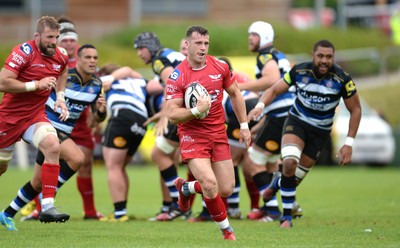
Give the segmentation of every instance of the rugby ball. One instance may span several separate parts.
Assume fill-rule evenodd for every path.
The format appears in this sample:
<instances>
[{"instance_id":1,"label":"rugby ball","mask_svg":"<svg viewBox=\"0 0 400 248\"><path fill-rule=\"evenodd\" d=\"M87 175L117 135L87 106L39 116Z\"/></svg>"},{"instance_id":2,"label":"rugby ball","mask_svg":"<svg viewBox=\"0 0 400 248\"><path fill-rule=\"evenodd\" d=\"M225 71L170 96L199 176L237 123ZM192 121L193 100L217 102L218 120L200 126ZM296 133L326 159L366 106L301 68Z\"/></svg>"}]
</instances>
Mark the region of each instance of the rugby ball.
<instances>
[{"instance_id":1,"label":"rugby ball","mask_svg":"<svg viewBox=\"0 0 400 248\"><path fill-rule=\"evenodd\" d=\"M208 97L210 97L208 92L205 88L205 87L198 83L190 83L186 89L184 99L186 108L192 108L197 106L197 99L203 94L204 94ZM209 111L209 109L207 112L203 113L198 117L196 118L200 119L203 119L208 115Z\"/></svg>"}]
</instances>

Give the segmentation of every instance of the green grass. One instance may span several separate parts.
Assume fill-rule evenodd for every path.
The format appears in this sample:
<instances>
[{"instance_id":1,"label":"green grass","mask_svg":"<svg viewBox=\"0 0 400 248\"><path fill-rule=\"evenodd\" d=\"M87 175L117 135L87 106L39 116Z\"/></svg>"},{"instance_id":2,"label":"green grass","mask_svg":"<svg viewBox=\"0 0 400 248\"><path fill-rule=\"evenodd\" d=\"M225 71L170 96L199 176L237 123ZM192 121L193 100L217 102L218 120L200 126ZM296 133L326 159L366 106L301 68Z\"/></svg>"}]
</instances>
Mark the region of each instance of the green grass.
<instances>
[{"instance_id":1,"label":"green grass","mask_svg":"<svg viewBox=\"0 0 400 248\"><path fill-rule=\"evenodd\" d=\"M128 213L136 219L126 223L105 223L94 221L83 221L81 202L74 177L58 192L56 204L61 210L71 214L71 218L66 224L43 224L39 222L16 222L19 231L15 232L6 231L4 227L0 225L0 247L400 247L400 195L398 184L399 168L370 169L361 166L337 167L315 167L298 189L298 200L304 210L303 219L294 220L294 227L289 230L280 230L277 223L262 223L245 220L230 220L237 237L237 242L223 241L215 223L188 223L180 219L166 223L149 222L146 220L159 210L161 202L159 184L159 173L154 166L130 166L129 173L131 182L128 206ZM32 171L20 171L12 167L0 178L0 207L4 209L14 197L17 191L32 176ZM105 214L111 213L113 209L108 190L105 168L97 165L94 170L95 198L98 210ZM241 193L241 209L244 215L249 212L249 200L243 185ZM201 211L200 198L196 196L194 212ZM180 168L179 174L185 176L185 168ZM373 232L365 232L369 228ZM17 214L16 221L21 217Z\"/></svg>"}]
</instances>

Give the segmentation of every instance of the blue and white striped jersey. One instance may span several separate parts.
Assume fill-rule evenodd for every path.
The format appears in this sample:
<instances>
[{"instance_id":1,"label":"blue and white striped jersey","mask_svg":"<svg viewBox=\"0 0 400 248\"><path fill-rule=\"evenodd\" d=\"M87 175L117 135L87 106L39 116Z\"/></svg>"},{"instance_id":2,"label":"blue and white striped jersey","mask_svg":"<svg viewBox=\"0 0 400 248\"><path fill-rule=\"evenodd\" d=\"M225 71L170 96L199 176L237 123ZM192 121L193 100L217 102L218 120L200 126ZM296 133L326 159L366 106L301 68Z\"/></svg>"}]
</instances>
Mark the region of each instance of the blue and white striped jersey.
<instances>
[{"instance_id":1,"label":"blue and white striped jersey","mask_svg":"<svg viewBox=\"0 0 400 248\"><path fill-rule=\"evenodd\" d=\"M160 111L162 107L164 100L164 94L162 91L162 93L155 95L148 95L146 103L148 110L149 117L150 116L152 116Z\"/></svg>"},{"instance_id":2,"label":"blue and white striped jersey","mask_svg":"<svg viewBox=\"0 0 400 248\"><path fill-rule=\"evenodd\" d=\"M288 71L290 70L290 64L288 60L284 54L271 46L260 51L257 58L257 62L255 70L255 75L257 79L262 78L262 70L266 63L272 59L275 60L278 65L281 74L281 78ZM263 113L271 117L283 117L288 115L288 111L294 102L296 96L295 92L295 88L291 88L289 91L282 94L276 97L269 105L264 108Z\"/></svg>"},{"instance_id":3,"label":"blue and white striped jersey","mask_svg":"<svg viewBox=\"0 0 400 248\"><path fill-rule=\"evenodd\" d=\"M174 68L183 61L186 57L181 53L172 49L168 48L164 48L157 52L152 61L152 68L156 78L160 81L160 83L164 84L167 82L162 82L160 76L162 71L167 67L171 66Z\"/></svg>"},{"instance_id":4,"label":"blue and white striped jersey","mask_svg":"<svg viewBox=\"0 0 400 248\"><path fill-rule=\"evenodd\" d=\"M92 77L88 82L84 83L81 77L75 68L68 69L68 74L65 92L65 97L66 105L69 111L69 118L65 121L60 121L59 118L61 111L59 108L55 113L54 109L54 105L57 97L55 91L53 90L50 95L46 103L46 111L48 118L52 124L55 128L68 134L71 134L73 128L76 122L81 114L89 105L94 104L97 100L101 92L102 86L101 80L95 75L92 75Z\"/></svg>"},{"instance_id":5,"label":"blue and white striped jersey","mask_svg":"<svg viewBox=\"0 0 400 248\"><path fill-rule=\"evenodd\" d=\"M353 96L356 92L356 87L350 75L344 71L341 67L336 64L333 65L327 75L319 79L315 75L313 71L313 62L306 62L294 66L289 72L284 75L284 79L287 84L291 86L296 86L297 90L297 97L293 106L290 111L290 115L294 116L303 121L311 125L324 130L331 130L334 118L336 106L338 105L342 97L345 99Z\"/></svg>"},{"instance_id":6,"label":"blue and white striped jersey","mask_svg":"<svg viewBox=\"0 0 400 248\"><path fill-rule=\"evenodd\" d=\"M112 83L110 88L105 94L107 105L107 110L112 114L120 109L129 109L134 112L148 119L148 113L146 105L147 92L146 89L146 80L143 78L126 78L122 79L116 80ZM101 78L104 82L107 76Z\"/></svg>"},{"instance_id":7,"label":"blue and white striped jersey","mask_svg":"<svg viewBox=\"0 0 400 248\"><path fill-rule=\"evenodd\" d=\"M166 82L162 82L161 77L161 73L165 68L170 66L174 68L182 62L186 57L186 56L179 52L169 48L161 48L156 54L152 60L152 69L155 75L154 79L156 79L165 87ZM164 101L164 93L160 93L162 94L149 96L147 100L149 115L153 115L161 110L162 105Z\"/></svg>"}]
</instances>

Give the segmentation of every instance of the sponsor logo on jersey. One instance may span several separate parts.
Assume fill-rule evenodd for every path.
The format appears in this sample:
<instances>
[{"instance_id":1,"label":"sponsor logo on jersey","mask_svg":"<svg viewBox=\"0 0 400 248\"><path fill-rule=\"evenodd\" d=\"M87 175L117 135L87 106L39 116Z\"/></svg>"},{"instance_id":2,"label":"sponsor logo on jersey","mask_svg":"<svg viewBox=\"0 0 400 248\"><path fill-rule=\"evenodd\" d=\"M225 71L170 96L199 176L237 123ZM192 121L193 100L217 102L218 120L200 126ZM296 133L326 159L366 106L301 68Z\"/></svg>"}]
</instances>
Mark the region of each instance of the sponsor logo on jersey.
<instances>
[{"instance_id":1,"label":"sponsor logo on jersey","mask_svg":"<svg viewBox=\"0 0 400 248\"><path fill-rule=\"evenodd\" d=\"M310 102L311 103L322 103L331 101L329 96L325 96L311 95L304 91L299 93L301 94L300 95L304 97L306 101Z\"/></svg>"},{"instance_id":2,"label":"sponsor logo on jersey","mask_svg":"<svg viewBox=\"0 0 400 248\"><path fill-rule=\"evenodd\" d=\"M304 71L296 71L299 75L303 75L307 74L307 71L303 70Z\"/></svg>"},{"instance_id":3,"label":"sponsor logo on jersey","mask_svg":"<svg viewBox=\"0 0 400 248\"><path fill-rule=\"evenodd\" d=\"M174 71L170 74L169 78L175 81L179 78L180 74L180 71L178 69L174 69Z\"/></svg>"},{"instance_id":4,"label":"sponsor logo on jersey","mask_svg":"<svg viewBox=\"0 0 400 248\"><path fill-rule=\"evenodd\" d=\"M81 112L86 108L86 105L75 103L71 103L69 99L70 98L67 98L65 103L69 111L70 110L77 110Z\"/></svg>"},{"instance_id":5,"label":"sponsor logo on jersey","mask_svg":"<svg viewBox=\"0 0 400 248\"><path fill-rule=\"evenodd\" d=\"M220 94L221 94L221 91L219 90L211 90L213 91L209 91L210 99L211 97L211 102L215 102Z\"/></svg>"},{"instance_id":6,"label":"sponsor logo on jersey","mask_svg":"<svg viewBox=\"0 0 400 248\"><path fill-rule=\"evenodd\" d=\"M17 65L10 61L8 64L9 66L13 68L17 67Z\"/></svg>"},{"instance_id":7,"label":"sponsor logo on jersey","mask_svg":"<svg viewBox=\"0 0 400 248\"><path fill-rule=\"evenodd\" d=\"M161 61L162 60L155 60L153 64L153 68L155 72L159 75L160 75L162 70L163 70L165 66L164 65Z\"/></svg>"},{"instance_id":8,"label":"sponsor logo on jersey","mask_svg":"<svg viewBox=\"0 0 400 248\"><path fill-rule=\"evenodd\" d=\"M46 66L43 64L32 64L31 67L39 67L43 68Z\"/></svg>"},{"instance_id":9,"label":"sponsor logo on jersey","mask_svg":"<svg viewBox=\"0 0 400 248\"><path fill-rule=\"evenodd\" d=\"M21 55L14 51L12 53L12 59L10 59L16 63L16 64L20 65L26 63L26 61Z\"/></svg>"},{"instance_id":10,"label":"sponsor logo on jersey","mask_svg":"<svg viewBox=\"0 0 400 248\"><path fill-rule=\"evenodd\" d=\"M57 64L52 64L54 70L56 71L60 71L61 67L61 65Z\"/></svg>"},{"instance_id":11,"label":"sponsor logo on jersey","mask_svg":"<svg viewBox=\"0 0 400 248\"><path fill-rule=\"evenodd\" d=\"M57 46L58 50L59 49L61 53L67 56L68 56L67 52L64 48Z\"/></svg>"},{"instance_id":12,"label":"sponsor logo on jersey","mask_svg":"<svg viewBox=\"0 0 400 248\"><path fill-rule=\"evenodd\" d=\"M294 126L292 125L288 125L285 127L285 131L294 131Z\"/></svg>"},{"instance_id":13,"label":"sponsor logo on jersey","mask_svg":"<svg viewBox=\"0 0 400 248\"><path fill-rule=\"evenodd\" d=\"M192 148L192 149L185 150L181 150L181 153L188 153L193 152L196 150Z\"/></svg>"},{"instance_id":14,"label":"sponsor logo on jersey","mask_svg":"<svg viewBox=\"0 0 400 248\"><path fill-rule=\"evenodd\" d=\"M221 74L216 74L218 75L207 75L211 78L212 82L213 82L221 80Z\"/></svg>"},{"instance_id":15,"label":"sponsor logo on jersey","mask_svg":"<svg viewBox=\"0 0 400 248\"><path fill-rule=\"evenodd\" d=\"M260 62L264 65L270 60L273 58L271 54L261 54L258 59L259 59Z\"/></svg>"},{"instance_id":16,"label":"sponsor logo on jersey","mask_svg":"<svg viewBox=\"0 0 400 248\"><path fill-rule=\"evenodd\" d=\"M353 93L351 92L354 92L356 87L355 86L354 82L351 80L347 83L346 82L345 89L346 87L347 96L349 96Z\"/></svg>"},{"instance_id":17,"label":"sponsor logo on jersey","mask_svg":"<svg viewBox=\"0 0 400 248\"><path fill-rule=\"evenodd\" d=\"M32 51L32 47L27 43L23 43L20 47L21 51L22 51L27 55L29 55Z\"/></svg>"},{"instance_id":18,"label":"sponsor logo on jersey","mask_svg":"<svg viewBox=\"0 0 400 248\"><path fill-rule=\"evenodd\" d=\"M167 84L166 87L166 92L169 93L175 93L177 91L177 87L176 86L171 84Z\"/></svg>"},{"instance_id":19,"label":"sponsor logo on jersey","mask_svg":"<svg viewBox=\"0 0 400 248\"><path fill-rule=\"evenodd\" d=\"M187 135L183 135L181 139L181 142L195 142L195 141L191 136Z\"/></svg>"}]
</instances>

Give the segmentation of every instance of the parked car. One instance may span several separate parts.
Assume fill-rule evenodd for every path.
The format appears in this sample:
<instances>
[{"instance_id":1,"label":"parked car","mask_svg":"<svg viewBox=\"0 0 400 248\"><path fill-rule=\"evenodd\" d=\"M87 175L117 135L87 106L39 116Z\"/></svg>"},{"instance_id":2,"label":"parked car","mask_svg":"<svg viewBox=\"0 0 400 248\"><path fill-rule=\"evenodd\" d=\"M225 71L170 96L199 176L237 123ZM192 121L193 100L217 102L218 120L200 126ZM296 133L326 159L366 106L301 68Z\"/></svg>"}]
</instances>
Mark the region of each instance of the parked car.
<instances>
[{"instance_id":1,"label":"parked car","mask_svg":"<svg viewBox=\"0 0 400 248\"><path fill-rule=\"evenodd\" d=\"M390 164L394 159L396 147L395 140L392 129L388 122L382 117L364 101L360 98L362 109L362 117L356 138L353 147L352 164L364 164L374 166L382 166ZM347 135L350 115L345 106L342 100L338 106L332 131L331 142L331 148L326 149L325 153L325 157L321 159L320 164L332 162L337 164L338 162L336 155L343 144Z\"/></svg>"}]
</instances>

